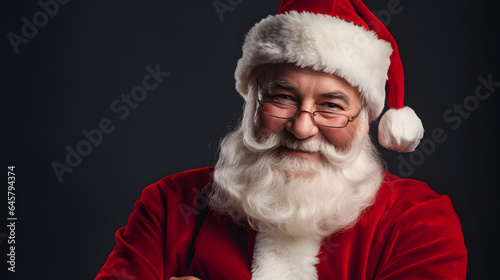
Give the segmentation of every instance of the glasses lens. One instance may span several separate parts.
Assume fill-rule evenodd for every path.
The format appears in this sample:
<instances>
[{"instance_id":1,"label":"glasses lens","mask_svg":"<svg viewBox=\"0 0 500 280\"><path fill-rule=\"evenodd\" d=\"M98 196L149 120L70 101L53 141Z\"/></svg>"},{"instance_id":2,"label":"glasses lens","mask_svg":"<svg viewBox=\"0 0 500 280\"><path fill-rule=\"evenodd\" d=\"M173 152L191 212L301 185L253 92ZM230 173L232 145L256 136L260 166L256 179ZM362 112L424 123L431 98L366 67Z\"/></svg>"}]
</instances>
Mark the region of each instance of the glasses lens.
<instances>
[{"instance_id":1,"label":"glasses lens","mask_svg":"<svg viewBox=\"0 0 500 280\"><path fill-rule=\"evenodd\" d=\"M325 112L323 112L319 111L321 112L316 112L316 114L314 117L314 119L318 124L326 126L335 127L345 127L348 123L348 117L346 116L333 113Z\"/></svg>"},{"instance_id":2,"label":"glasses lens","mask_svg":"<svg viewBox=\"0 0 500 280\"><path fill-rule=\"evenodd\" d=\"M296 108L292 106L284 104L277 103L271 102L267 102L263 103L263 109L266 114L276 117L281 118L291 118L295 116L296 112Z\"/></svg>"}]
</instances>

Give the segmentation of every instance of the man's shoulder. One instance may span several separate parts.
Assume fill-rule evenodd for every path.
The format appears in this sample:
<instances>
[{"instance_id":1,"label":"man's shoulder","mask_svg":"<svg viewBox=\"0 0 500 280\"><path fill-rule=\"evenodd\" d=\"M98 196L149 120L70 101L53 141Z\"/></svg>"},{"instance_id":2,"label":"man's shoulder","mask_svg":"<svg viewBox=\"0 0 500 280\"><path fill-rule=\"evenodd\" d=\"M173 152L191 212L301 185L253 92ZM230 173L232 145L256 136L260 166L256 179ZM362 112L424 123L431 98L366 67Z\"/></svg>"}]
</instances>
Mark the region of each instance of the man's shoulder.
<instances>
[{"instance_id":1,"label":"man's shoulder","mask_svg":"<svg viewBox=\"0 0 500 280\"><path fill-rule=\"evenodd\" d=\"M442 196L436 192L426 183L421 181L409 178L401 178L386 171L381 187L381 195L397 196L410 197L417 201L419 200L423 200L434 199Z\"/></svg>"},{"instance_id":2,"label":"man's shoulder","mask_svg":"<svg viewBox=\"0 0 500 280\"><path fill-rule=\"evenodd\" d=\"M202 183L200 182L210 183L214 169L212 165L211 167L206 167L193 169L181 172L167 176L155 183L162 186L183 183Z\"/></svg>"},{"instance_id":3,"label":"man's shoulder","mask_svg":"<svg viewBox=\"0 0 500 280\"><path fill-rule=\"evenodd\" d=\"M418 180L402 178L386 173L382 184L373 205L367 211L361 220L358 229L365 230L372 227L376 229L377 234L383 237L380 239L389 241L393 238L402 244L410 244L405 242L410 240L422 242L432 242L437 238L449 238L453 237L454 242L459 246L463 246L463 238L461 235L461 227L459 219L453 208L450 198L446 195L440 195L427 184ZM372 232L371 229L366 232Z\"/></svg>"},{"instance_id":4,"label":"man's shoulder","mask_svg":"<svg viewBox=\"0 0 500 280\"><path fill-rule=\"evenodd\" d=\"M169 197L171 200L174 196L187 198L199 194L204 187L211 183L213 171L213 167L204 167L185 171L170 175L169 175L150 185L143 190L142 196L143 198L156 197Z\"/></svg>"},{"instance_id":5,"label":"man's shoulder","mask_svg":"<svg viewBox=\"0 0 500 280\"><path fill-rule=\"evenodd\" d=\"M428 184L418 180L405 178L400 178L390 173L386 172L385 176L376 200L376 204L380 207L384 208L387 212L397 213L402 214L413 209L426 208L430 209L445 208L452 210L451 199L446 195L441 195L432 189Z\"/></svg>"},{"instance_id":6,"label":"man's shoulder","mask_svg":"<svg viewBox=\"0 0 500 280\"><path fill-rule=\"evenodd\" d=\"M454 259L465 258L466 252L459 218L453 208L450 198L446 195L440 195L424 182L412 179L399 178L386 172L384 180L370 214L363 218L364 225L374 226L386 242L383 248L390 248L392 256L412 256L418 259L418 255L424 256L430 252L434 254L442 253L439 247L446 248L448 254L452 254Z\"/></svg>"}]
</instances>

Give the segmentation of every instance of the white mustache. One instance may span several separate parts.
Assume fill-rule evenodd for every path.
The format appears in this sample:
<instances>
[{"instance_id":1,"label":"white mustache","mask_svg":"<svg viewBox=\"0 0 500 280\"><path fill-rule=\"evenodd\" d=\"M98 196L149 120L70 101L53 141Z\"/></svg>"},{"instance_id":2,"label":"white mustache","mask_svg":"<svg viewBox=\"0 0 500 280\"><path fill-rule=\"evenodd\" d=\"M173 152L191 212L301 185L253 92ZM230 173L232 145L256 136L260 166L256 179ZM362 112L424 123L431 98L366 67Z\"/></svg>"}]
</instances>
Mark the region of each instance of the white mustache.
<instances>
[{"instance_id":1,"label":"white mustache","mask_svg":"<svg viewBox=\"0 0 500 280\"><path fill-rule=\"evenodd\" d=\"M319 140L313 138L303 139L305 140L294 138L293 136L283 135L280 138L280 146L293 150L312 153L321 152L326 143L324 143Z\"/></svg>"}]
</instances>

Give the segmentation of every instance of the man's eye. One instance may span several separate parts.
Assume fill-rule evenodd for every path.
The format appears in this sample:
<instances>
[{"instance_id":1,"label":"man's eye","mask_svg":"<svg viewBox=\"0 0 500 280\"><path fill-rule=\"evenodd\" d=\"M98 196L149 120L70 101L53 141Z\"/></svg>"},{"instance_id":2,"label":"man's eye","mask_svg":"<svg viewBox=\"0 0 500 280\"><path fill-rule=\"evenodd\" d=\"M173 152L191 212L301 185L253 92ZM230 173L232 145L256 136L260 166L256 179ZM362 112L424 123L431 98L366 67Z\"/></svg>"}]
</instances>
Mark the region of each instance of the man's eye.
<instances>
[{"instance_id":1,"label":"man's eye","mask_svg":"<svg viewBox=\"0 0 500 280\"><path fill-rule=\"evenodd\" d=\"M323 108L320 110L325 110L330 111L342 109L342 107L334 103L328 102L324 102L326 103L321 104L320 108Z\"/></svg>"},{"instance_id":2,"label":"man's eye","mask_svg":"<svg viewBox=\"0 0 500 280\"><path fill-rule=\"evenodd\" d=\"M325 105L323 106L330 108L340 108L340 106L338 106L338 105L334 103L327 102L323 104Z\"/></svg>"},{"instance_id":3,"label":"man's eye","mask_svg":"<svg viewBox=\"0 0 500 280\"><path fill-rule=\"evenodd\" d=\"M270 97L275 101L288 101L292 100L292 97L288 95L282 94L276 94Z\"/></svg>"}]
</instances>

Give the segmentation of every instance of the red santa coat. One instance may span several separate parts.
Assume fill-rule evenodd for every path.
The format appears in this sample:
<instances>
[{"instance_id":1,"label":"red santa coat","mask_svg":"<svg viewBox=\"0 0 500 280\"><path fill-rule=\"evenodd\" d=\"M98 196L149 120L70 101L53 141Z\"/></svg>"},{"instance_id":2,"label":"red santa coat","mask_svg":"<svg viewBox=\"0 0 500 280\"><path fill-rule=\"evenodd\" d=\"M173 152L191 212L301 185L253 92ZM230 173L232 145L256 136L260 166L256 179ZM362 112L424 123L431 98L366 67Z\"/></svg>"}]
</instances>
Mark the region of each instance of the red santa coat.
<instances>
[{"instance_id":1,"label":"red santa coat","mask_svg":"<svg viewBox=\"0 0 500 280\"><path fill-rule=\"evenodd\" d=\"M116 245L96 278L100 280L107 279L167 279L172 276L197 276L203 280L216 279L251 279L250 271L255 240L255 232L238 227L228 219L217 216L206 208L200 191L210 183L213 171L212 167L193 170L169 176L146 188L137 202L126 226L116 232ZM319 279L379 279L465 279L467 254L459 220L448 197L439 195L422 182L409 179L401 179L387 172L375 202L363 215L359 222L348 230L332 235L323 242L318 257L320 261L316 266Z\"/></svg>"}]
</instances>

